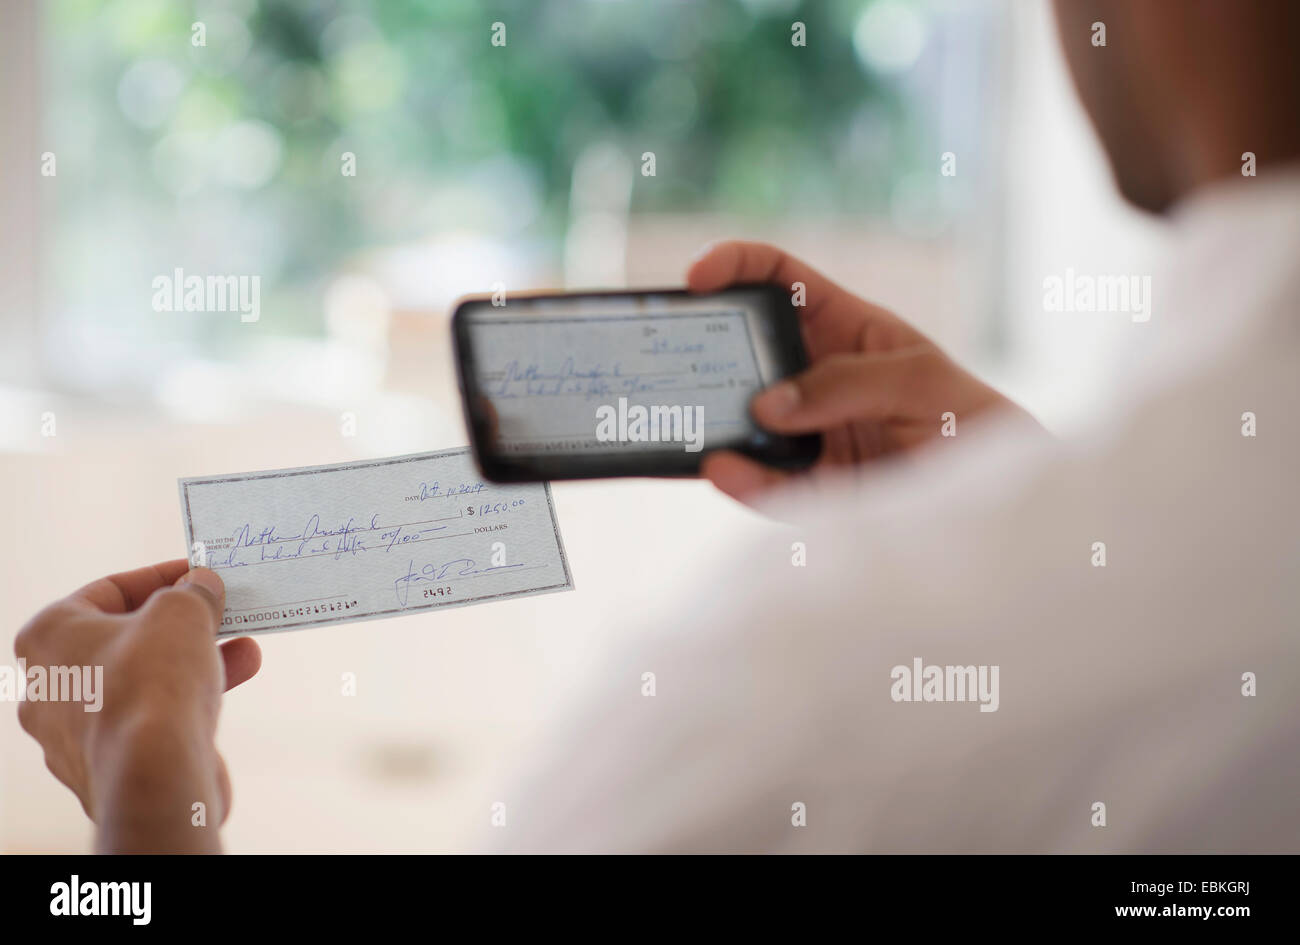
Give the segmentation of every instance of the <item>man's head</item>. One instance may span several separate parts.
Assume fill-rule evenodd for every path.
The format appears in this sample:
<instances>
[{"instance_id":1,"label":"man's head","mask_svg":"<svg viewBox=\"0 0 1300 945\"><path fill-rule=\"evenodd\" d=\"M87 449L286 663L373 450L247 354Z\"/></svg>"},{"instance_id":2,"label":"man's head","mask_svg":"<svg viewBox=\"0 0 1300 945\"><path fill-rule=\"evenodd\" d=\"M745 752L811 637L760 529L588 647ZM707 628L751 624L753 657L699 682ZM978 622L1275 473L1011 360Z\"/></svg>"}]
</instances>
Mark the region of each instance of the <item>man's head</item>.
<instances>
[{"instance_id":1,"label":"man's head","mask_svg":"<svg viewBox=\"0 0 1300 945\"><path fill-rule=\"evenodd\" d=\"M1108 155L1119 188L1128 201L1159 213L1196 186L1241 171L1244 151L1255 153L1260 173L1300 156L1300 0L1055 0L1058 28L1075 85Z\"/></svg>"}]
</instances>

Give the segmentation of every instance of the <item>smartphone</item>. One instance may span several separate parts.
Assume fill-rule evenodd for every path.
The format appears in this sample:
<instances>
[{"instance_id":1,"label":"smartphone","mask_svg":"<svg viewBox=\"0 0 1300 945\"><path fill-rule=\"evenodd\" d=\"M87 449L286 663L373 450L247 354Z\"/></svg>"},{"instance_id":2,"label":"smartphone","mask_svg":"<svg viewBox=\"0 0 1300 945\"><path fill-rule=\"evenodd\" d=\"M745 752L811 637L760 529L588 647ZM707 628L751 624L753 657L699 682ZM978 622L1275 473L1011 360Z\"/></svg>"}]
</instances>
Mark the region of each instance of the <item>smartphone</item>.
<instances>
[{"instance_id":1,"label":"smartphone","mask_svg":"<svg viewBox=\"0 0 1300 945\"><path fill-rule=\"evenodd\" d=\"M604 477L693 475L708 452L727 448L781 469L808 467L820 453L820 436L785 436L763 430L750 417L749 402L758 391L808 366L797 317L788 295L773 285L745 285L710 294L693 294L681 289L511 296L502 305L485 296L461 299L452 318L453 342L467 425L474 454L485 477L497 483Z\"/></svg>"}]
</instances>

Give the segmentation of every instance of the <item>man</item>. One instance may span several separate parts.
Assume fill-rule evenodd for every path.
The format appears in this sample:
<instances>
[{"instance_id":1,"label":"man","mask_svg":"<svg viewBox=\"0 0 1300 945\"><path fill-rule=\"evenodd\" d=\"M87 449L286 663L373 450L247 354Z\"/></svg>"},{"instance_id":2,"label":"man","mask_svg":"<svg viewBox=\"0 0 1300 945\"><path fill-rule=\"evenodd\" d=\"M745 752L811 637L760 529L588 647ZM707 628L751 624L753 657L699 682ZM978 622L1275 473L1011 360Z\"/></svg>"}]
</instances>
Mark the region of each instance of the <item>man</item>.
<instances>
[{"instance_id":1,"label":"man","mask_svg":"<svg viewBox=\"0 0 1300 945\"><path fill-rule=\"evenodd\" d=\"M1263 851L1300 849L1300 586L1296 470L1300 460L1300 252L1299 6L1280 0L1228 4L1209 0L1057 0L1058 24L1076 82L1127 199L1174 221L1179 257L1157 314L1168 343L1106 428L1086 441L1058 444L897 317L845 293L807 266L761 244L720 244L690 267L688 285L699 292L756 280L806 283L809 303L801 316L813 367L755 398L754 415L774 431L822 431L826 455L803 485L732 454L709 456L704 474L725 491L797 522L809 565L792 568L789 541L738 551L705 577L676 625L633 635L546 739L512 795L510 827L492 838L520 851ZM211 832L188 827L196 799L225 816L230 787L212 743L220 690L255 673L260 656L251 640L211 646L223 598L216 575L175 562L101 580L35 617L16 644L29 663L104 664L105 708L96 718L55 704L24 704L22 722L97 823L100 850L215 849ZM654 670L661 695L648 701L627 681ZM938 440L943 415L955 415L960 436ZM1242 153L1253 152L1260 176L1242 177ZM1107 47L1091 45L1095 21L1106 23Z\"/></svg>"}]
</instances>

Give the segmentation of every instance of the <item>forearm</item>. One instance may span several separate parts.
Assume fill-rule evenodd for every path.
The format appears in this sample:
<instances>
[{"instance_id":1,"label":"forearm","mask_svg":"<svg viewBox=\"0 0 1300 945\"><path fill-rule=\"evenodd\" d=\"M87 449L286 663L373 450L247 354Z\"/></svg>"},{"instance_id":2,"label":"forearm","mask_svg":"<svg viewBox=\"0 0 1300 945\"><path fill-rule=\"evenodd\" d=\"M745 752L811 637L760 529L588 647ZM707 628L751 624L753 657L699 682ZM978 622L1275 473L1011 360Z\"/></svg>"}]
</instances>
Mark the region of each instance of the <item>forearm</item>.
<instances>
[{"instance_id":1,"label":"forearm","mask_svg":"<svg viewBox=\"0 0 1300 945\"><path fill-rule=\"evenodd\" d=\"M97 853L221 853L219 830L224 814L219 758L203 725L154 715L141 715L107 725L98 732L90 760Z\"/></svg>"}]
</instances>

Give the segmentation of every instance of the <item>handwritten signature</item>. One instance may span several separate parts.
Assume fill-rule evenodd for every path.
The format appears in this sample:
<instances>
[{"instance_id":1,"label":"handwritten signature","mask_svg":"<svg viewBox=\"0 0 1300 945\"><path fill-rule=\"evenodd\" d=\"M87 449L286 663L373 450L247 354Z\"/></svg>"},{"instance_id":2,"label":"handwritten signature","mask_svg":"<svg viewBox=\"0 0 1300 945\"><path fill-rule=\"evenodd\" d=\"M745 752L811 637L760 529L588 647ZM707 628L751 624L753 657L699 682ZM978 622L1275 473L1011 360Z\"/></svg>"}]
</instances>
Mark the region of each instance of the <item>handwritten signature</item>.
<instances>
[{"instance_id":1,"label":"handwritten signature","mask_svg":"<svg viewBox=\"0 0 1300 945\"><path fill-rule=\"evenodd\" d=\"M406 607L411 585L424 581L438 582L446 580L453 567L457 565L462 566L453 573L460 577L482 574L522 567L522 563L477 568L475 559L462 557L437 565L430 563L417 570L413 559L409 561L405 573L394 581L394 587L399 606Z\"/></svg>"}]
</instances>

